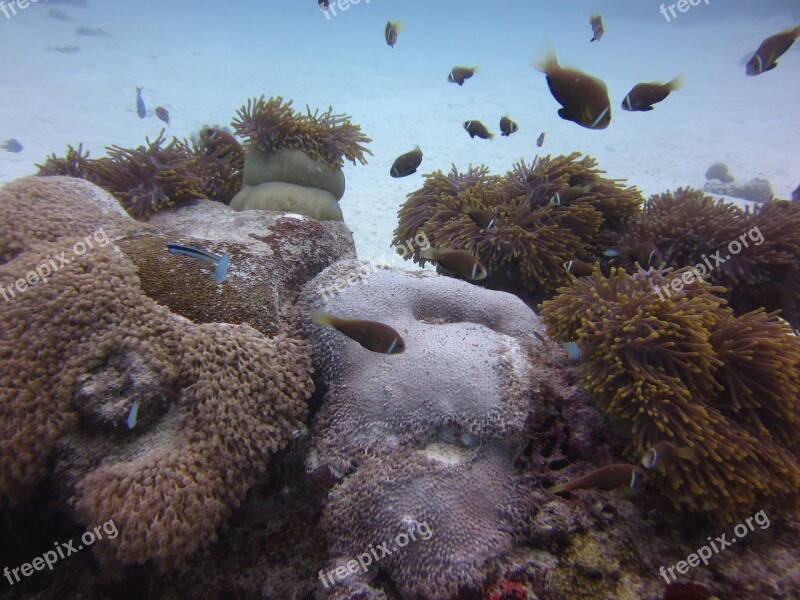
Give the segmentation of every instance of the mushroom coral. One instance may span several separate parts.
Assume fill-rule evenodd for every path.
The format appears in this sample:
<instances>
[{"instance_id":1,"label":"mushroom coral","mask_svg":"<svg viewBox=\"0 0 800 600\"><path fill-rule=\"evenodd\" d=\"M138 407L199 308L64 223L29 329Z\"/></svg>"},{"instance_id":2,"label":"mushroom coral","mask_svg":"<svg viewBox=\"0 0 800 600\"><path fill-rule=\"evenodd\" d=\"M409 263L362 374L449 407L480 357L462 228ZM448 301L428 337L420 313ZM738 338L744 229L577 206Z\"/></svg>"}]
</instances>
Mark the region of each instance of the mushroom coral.
<instances>
[{"instance_id":1,"label":"mushroom coral","mask_svg":"<svg viewBox=\"0 0 800 600\"><path fill-rule=\"evenodd\" d=\"M284 102L281 96L267 99L262 96L256 99L249 99L237 112L237 117L231 122L236 133L263 154L267 155L286 149L300 149L314 159L334 167L341 167L345 159L366 164L364 153L372 154L364 145L372 140L362 134L360 126L352 123L349 116L344 114L333 114L332 108L321 114L317 110L312 114L308 106L305 114L295 112L290 101Z\"/></svg>"},{"instance_id":2,"label":"mushroom coral","mask_svg":"<svg viewBox=\"0 0 800 600\"><path fill-rule=\"evenodd\" d=\"M603 178L594 159L576 152L569 155L538 157L529 164L521 160L504 176L490 175L486 166L471 167L461 174L454 165L447 176L440 171L426 175L422 187L411 193L399 211L399 224L395 231L393 245L424 232L433 246L469 250L486 266L490 277L485 281L489 287L526 290L535 296L548 297L569 279L563 264L576 257L593 262L638 211L642 196L634 187L622 187L620 180ZM575 200L564 204L552 203L555 193L573 187L587 186L585 193ZM472 210L488 210L495 214L492 228L483 228L467 213ZM417 248L412 258L421 265L426 264Z\"/></svg>"},{"instance_id":3,"label":"mushroom coral","mask_svg":"<svg viewBox=\"0 0 800 600\"><path fill-rule=\"evenodd\" d=\"M757 502L797 503L800 481L800 340L786 323L761 309L737 317L716 293L724 290L694 279L682 291L662 300L656 292L656 286L667 287L671 278L682 275L682 271L641 270L633 274L614 267L607 278L597 268L591 276L575 279L553 299L542 304L542 316L549 333L563 341L576 341L583 361L578 370L582 383L603 413L629 427L633 435L627 453L636 460L660 440L696 449L699 461L667 460L666 469L651 472L654 485L677 506L683 501L695 511L711 511L726 523L751 512Z\"/></svg>"},{"instance_id":4,"label":"mushroom coral","mask_svg":"<svg viewBox=\"0 0 800 600\"><path fill-rule=\"evenodd\" d=\"M782 315L796 327L800 326L800 307L797 300L800 295L800 207L786 203L767 203L745 210L721 201L715 201L700 191L689 188L680 188L675 191L653 196L644 203L642 213L633 220L629 228L617 241L618 246L631 246L643 242L651 242L656 245L667 267L679 268L702 264L708 256L710 283L726 287L724 297L738 314L764 307L768 310L782 309ZM623 260L618 265L631 267L630 261ZM721 260L711 259L718 252Z\"/></svg>"}]
</instances>

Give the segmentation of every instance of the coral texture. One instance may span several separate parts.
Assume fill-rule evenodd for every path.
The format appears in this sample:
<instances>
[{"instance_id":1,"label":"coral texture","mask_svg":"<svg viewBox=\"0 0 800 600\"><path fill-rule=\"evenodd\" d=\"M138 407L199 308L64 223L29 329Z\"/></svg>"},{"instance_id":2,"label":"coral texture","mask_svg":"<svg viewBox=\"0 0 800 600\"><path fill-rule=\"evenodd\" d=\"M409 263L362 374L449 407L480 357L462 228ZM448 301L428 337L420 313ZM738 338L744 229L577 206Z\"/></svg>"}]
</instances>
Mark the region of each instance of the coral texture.
<instances>
[{"instance_id":1,"label":"coral texture","mask_svg":"<svg viewBox=\"0 0 800 600\"><path fill-rule=\"evenodd\" d=\"M311 471L327 468L346 480L334 490L322 520L331 544L331 570L367 550L369 543L393 542L399 534L424 522L432 532L430 539L418 539L380 562L380 567L407 597L450 598L462 586L476 586L482 581L486 564L509 550L522 529L531 499L528 488L521 485L513 460L522 451L523 431L529 413L538 409L552 376L539 357L542 347L534 334L539 326L536 316L517 298L425 272L409 274L379 268L365 277L358 261L340 261L309 283L295 308L297 325L310 335L323 388L327 390L322 408L315 417L312 450L306 466ZM405 339L406 351L392 356L370 352L337 331L309 322L309 314L314 308L342 316L381 321L396 329ZM349 576L333 594L356 590L373 579L378 569ZM331 297L325 292L333 287L340 291Z\"/></svg>"},{"instance_id":2,"label":"coral texture","mask_svg":"<svg viewBox=\"0 0 800 600\"><path fill-rule=\"evenodd\" d=\"M485 284L496 289L524 290L537 297L548 297L570 278L563 264L574 258L595 262L613 237L639 209L640 193L632 187L622 187L620 180L604 178L592 157L581 157L577 152L566 156L538 157L530 164L520 161L504 177L489 175L487 167L470 168L465 174L454 168L446 175L439 171L426 175L423 186L411 194L399 211L399 224L393 235L395 245L424 232L433 246L468 250L484 264L490 274ZM482 228L465 212L472 209L492 211L496 217L492 228ZM554 195L569 187L584 187L587 191L575 200L564 204L553 204ZM412 258L420 264L426 263L416 250Z\"/></svg>"},{"instance_id":3,"label":"coral texture","mask_svg":"<svg viewBox=\"0 0 800 600\"><path fill-rule=\"evenodd\" d=\"M654 484L677 505L683 503L695 511L713 511L713 516L728 522L766 505L797 504L800 481L800 340L785 322L760 310L736 317L713 292L719 290L695 279L686 284L681 292L661 300L654 286L667 287L671 278L681 276L683 272L640 271L632 275L614 268L608 278L596 271L592 276L581 278L542 305L542 315L549 332L562 341L576 341L583 361L580 370L582 382L600 410L629 428L633 436L627 453L636 461L654 444L663 440L697 449L699 462L673 459L664 472L651 471Z\"/></svg>"},{"instance_id":4,"label":"coral texture","mask_svg":"<svg viewBox=\"0 0 800 600\"><path fill-rule=\"evenodd\" d=\"M247 325L195 324L156 304L142 292L134 265L113 245L113 231L106 240L79 256L69 257L47 280L34 283L0 306L2 368L0 372L0 499L3 504L20 504L51 474L56 496L73 508L78 519L88 527L113 519L120 536L93 547L95 553L127 563L151 561L163 567L182 565L195 550L208 545L268 461L303 425L311 389L309 348L304 342L281 334L269 339ZM115 202L91 184L58 178L26 178L0 191L3 220L26 208L30 237L5 249L0 281L16 281L85 238L80 214L110 213L106 226L137 222L112 210ZM47 211L29 212L43 197L51 201ZM126 424L137 401L139 419Z\"/></svg>"}]
</instances>

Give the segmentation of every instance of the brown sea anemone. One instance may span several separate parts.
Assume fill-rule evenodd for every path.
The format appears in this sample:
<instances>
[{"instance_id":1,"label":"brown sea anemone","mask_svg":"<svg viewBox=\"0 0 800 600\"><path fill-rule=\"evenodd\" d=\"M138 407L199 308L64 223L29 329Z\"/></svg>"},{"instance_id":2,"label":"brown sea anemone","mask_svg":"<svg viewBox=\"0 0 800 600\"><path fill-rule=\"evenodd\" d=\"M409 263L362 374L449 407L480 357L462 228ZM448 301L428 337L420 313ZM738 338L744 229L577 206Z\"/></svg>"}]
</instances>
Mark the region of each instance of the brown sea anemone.
<instances>
[{"instance_id":1,"label":"brown sea anemone","mask_svg":"<svg viewBox=\"0 0 800 600\"><path fill-rule=\"evenodd\" d=\"M35 165L39 170L37 174L43 176L65 176L83 179L93 182L97 179L94 167L97 161L89 158L90 154L89 151L84 152L82 143L76 148L68 144L66 155L63 157L57 157L54 153L50 155L44 163Z\"/></svg>"},{"instance_id":2,"label":"brown sea anemone","mask_svg":"<svg viewBox=\"0 0 800 600\"><path fill-rule=\"evenodd\" d=\"M726 522L751 512L755 505L797 503L800 483L800 368L800 340L776 315L757 311L736 317L715 292L723 291L694 278L682 291L662 300L656 291L682 272L648 270L630 274L615 268L608 277L596 270L592 276L576 280L540 307L548 332L563 341L574 341L580 350L583 362L578 370L582 383L600 410L609 417L630 428L632 439L627 453L636 461L653 445L662 440L696 450L698 462L674 459L666 465L666 471L649 472L654 485L677 505L684 503L692 510L707 511Z\"/></svg>"},{"instance_id":3,"label":"brown sea anemone","mask_svg":"<svg viewBox=\"0 0 800 600\"><path fill-rule=\"evenodd\" d=\"M394 244L401 244L421 233L425 234L433 246L468 250L484 264L490 275L483 283L495 289L513 289L539 298L550 297L556 288L570 280L563 264L576 257L594 263L606 247L604 240L611 240L637 211L641 198L637 189L621 187L620 180L602 178L593 158L574 153L566 156L536 158L530 164L520 160L505 176L490 175L486 166L471 167L463 174L454 166L446 176L440 171L426 175L422 187L410 195L398 212L399 222L394 234ZM475 211L490 211L495 221L490 228L483 226L469 214ZM573 187L582 188L579 197L560 203L555 195ZM425 262L417 249L411 258L420 264Z\"/></svg>"},{"instance_id":4,"label":"brown sea anemone","mask_svg":"<svg viewBox=\"0 0 800 600\"><path fill-rule=\"evenodd\" d=\"M237 116L231 123L236 133L265 155L289 148L300 149L315 159L335 167L341 167L345 159L354 163L366 164L365 154L372 154L364 145L372 140L362 134L360 126L352 123L350 116L343 114L334 114L332 108L320 114L317 110L313 114L307 106L305 114L295 112L290 101L284 102L281 96L266 99L262 96L256 99L250 99L237 112Z\"/></svg>"},{"instance_id":5,"label":"brown sea anemone","mask_svg":"<svg viewBox=\"0 0 800 600\"><path fill-rule=\"evenodd\" d=\"M222 129L211 127L203 127L197 136L192 136L191 148L196 157L197 172L202 181L201 186L204 197L224 203L229 204L234 195L242 188L245 153L238 141L229 133Z\"/></svg>"}]
</instances>

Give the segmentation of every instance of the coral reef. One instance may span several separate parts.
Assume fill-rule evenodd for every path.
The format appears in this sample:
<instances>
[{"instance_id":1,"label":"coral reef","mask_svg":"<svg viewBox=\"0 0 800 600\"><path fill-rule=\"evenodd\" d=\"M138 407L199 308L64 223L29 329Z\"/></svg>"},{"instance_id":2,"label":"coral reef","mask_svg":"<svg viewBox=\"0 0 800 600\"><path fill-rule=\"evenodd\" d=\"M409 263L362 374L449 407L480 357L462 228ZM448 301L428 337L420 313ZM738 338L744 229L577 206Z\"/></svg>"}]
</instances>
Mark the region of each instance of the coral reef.
<instances>
[{"instance_id":1,"label":"coral reef","mask_svg":"<svg viewBox=\"0 0 800 600\"><path fill-rule=\"evenodd\" d=\"M743 199L758 203L770 202L774 197L771 185L767 180L760 178L753 178L750 182L744 183L740 183L733 181L725 183L715 179L711 179L706 182L704 186L704 191L711 193Z\"/></svg>"},{"instance_id":2,"label":"coral reef","mask_svg":"<svg viewBox=\"0 0 800 600\"><path fill-rule=\"evenodd\" d=\"M392 543L404 532L430 530L428 538L418 538L381 559L379 566L405 597L450 598L462 587L474 587L482 581L486 564L510 550L523 528L531 500L530 489L520 485L514 459L522 450L523 432L530 410L536 411L550 391L551 373L539 357L542 347L536 336L537 318L519 299L425 272L409 274L379 268L363 281L358 275L363 265L356 261L342 261L330 267L308 284L295 308L296 324L311 336L321 387L327 390L322 407L315 417L307 469L313 473L325 468L344 481L333 489L321 521L330 541L330 561L324 571L334 570L367 550L369 544ZM350 317L382 321L401 333L407 344L403 354L389 355L370 352L334 330L310 323L308 314L315 309ZM377 568L335 579L334 598L373 582ZM335 282L347 282L333 298L319 298Z\"/></svg>"},{"instance_id":3,"label":"coral reef","mask_svg":"<svg viewBox=\"0 0 800 600\"><path fill-rule=\"evenodd\" d=\"M702 264L712 285L725 286L724 296L738 314L764 307L769 311L781 309L783 317L796 327L800 326L800 209L796 205L764 204L745 211L731 204L713 200L698 190L680 188L675 191L652 196L644 204L641 215L635 218L626 232L616 243L620 246L634 246L639 243L650 242L655 244L666 266L678 269ZM630 267L630 260L620 260L618 265ZM719 259L711 258L718 254Z\"/></svg>"},{"instance_id":4,"label":"coral reef","mask_svg":"<svg viewBox=\"0 0 800 600\"><path fill-rule=\"evenodd\" d=\"M57 500L74 509L77 520L89 526L113 519L121 535L92 547L95 554L127 563L151 561L162 567L184 565L193 552L208 545L269 460L303 425L311 390L309 349L305 343L282 334L267 338L248 325L195 324L156 304L141 291L135 267L112 243L129 224L147 228L114 210L115 202L93 185L70 179L33 177L18 181L1 190L4 220L26 209L29 234L24 243L11 241L4 249L0 280L29 282L11 301L0 303L2 369L0 373L0 499L5 506L23 503L52 471L51 485ZM48 259L91 239L99 242L86 251L66 258L47 280L30 283L30 275ZM87 229L80 216L105 213L109 237L81 237ZM138 400L139 421L125 423ZM47 210L32 210L47 201Z\"/></svg>"},{"instance_id":5,"label":"coral reef","mask_svg":"<svg viewBox=\"0 0 800 600\"><path fill-rule=\"evenodd\" d=\"M426 175L422 187L411 194L399 211L399 223L394 233L394 244L424 232L433 246L469 250L484 264L490 274L484 284L494 289L507 289L526 292L536 298L550 297L556 288L569 280L563 264L574 258L595 262L615 236L638 211L641 197L636 189L622 186L618 180L604 178L593 159L576 152L570 155L538 157L528 164L521 160L503 177L490 175L485 167L471 168L465 173L460 173L454 166L448 176L439 171ZM472 209L493 211L495 218L492 228L481 227L467 212ZM581 188L585 191L578 197L563 204L557 204L553 197L569 188ZM417 250L411 258L420 264L426 263Z\"/></svg>"},{"instance_id":6,"label":"coral reef","mask_svg":"<svg viewBox=\"0 0 800 600\"><path fill-rule=\"evenodd\" d=\"M262 96L256 99L250 99L238 111L232 125L237 134L262 153L268 155L290 148L299 149L315 160L325 163L335 168L343 165L345 159L352 162L366 164L365 153L372 154L364 145L372 140L363 135L359 126L352 123L349 116L342 114L333 114L332 108L321 114L317 110L313 115L308 107L305 114L295 112L291 107L292 101L284 102L282 97L266 98Z\"/></svg>"},{"instance_id":7,"label":"coral reef","mask_svg":"<svg viewBox=\"0 0 800 600\"><path fill-rule=\"evenodd\" d=\"M615 268L607 278L598 271L560 290L558 296L542 305L542 316L549 333L564 341L575 341L582 355L581 381L601 411L630 430L632 437L627 453L635 462L656 442L666 440L698 450L699 462L672 460L665 472L652 471L652 483L677 506L683 504L696 511L707 511L727 523L750 512L755 506L797 504L800 469L797 455L800 445L800 341L785 322L761 310L736 317L713 292L720 290L695 279L685 277L682 291L662 299L656 290L670 287L670 281L692 272L640 271L632 275Z\"/></svg>"}]
</instances>

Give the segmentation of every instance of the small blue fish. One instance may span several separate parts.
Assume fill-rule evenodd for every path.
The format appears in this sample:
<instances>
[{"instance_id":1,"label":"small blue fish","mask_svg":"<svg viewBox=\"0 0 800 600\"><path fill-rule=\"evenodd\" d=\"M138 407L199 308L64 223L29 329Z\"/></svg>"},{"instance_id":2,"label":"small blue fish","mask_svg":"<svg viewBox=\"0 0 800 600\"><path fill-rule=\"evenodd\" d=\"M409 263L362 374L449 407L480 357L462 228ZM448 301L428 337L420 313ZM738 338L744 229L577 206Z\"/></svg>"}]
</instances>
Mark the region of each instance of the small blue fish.
<instances>
[{"instance_id":1,"label":"small blue fish","mask_svg":"<svg viewBox=\"0 0 800 600\"><path fill-rule=\"evenodd\" d=\"M181 254L210 264L215 265L214 279L217 284L222 283L227 277L228 270L230 265L230 258L228 254L218 255L208 251L189 246L168 242L167 245L168 252L172 254Z\"/></svg>"},{"instance_id":2,"label":"small blue fish","mask_svg":"<svg viewBox=\"0 0 800 600\"><path fill-rule=\"evenodd\" d=\"M18 153L22 151L24 147L18 140L13 138L0 143L0 148L9 152Z\"/></svg>"},{"instance_id":3,"label":"small blue fish","mask_svg":"<svg viewBox=\"0 0 800 600\"><path fill-rule=\"evenodd\" d=\"M581 355L580 350L575 342L571 341L562 344L563 348L568 355L571 360L575 361L579 360Z\"/></svg>"},{"instance_id":4,"label":"small blue fish","mask_svg":"<svg viewBox=\"0 0 800 600\"><path fill-rule=\"evenodd\" d=\"M146 115L146 110L144 101L141 94L142 88L137 86L137 100L136 98L137 112L138 116L143 119Z\"/></svg>"},{"instance_id":5,"label":"small blue fish","mask_svg":"<svg viewBox=\"0 0 800 600\"><path fill-rule=\"evenodd\" d=\"M130 410L126 423L128 429L132 429L136 425L137 421L138 411L140 403L140 400L135 400L132 404Z\"/></svg>"}]
</instances>

